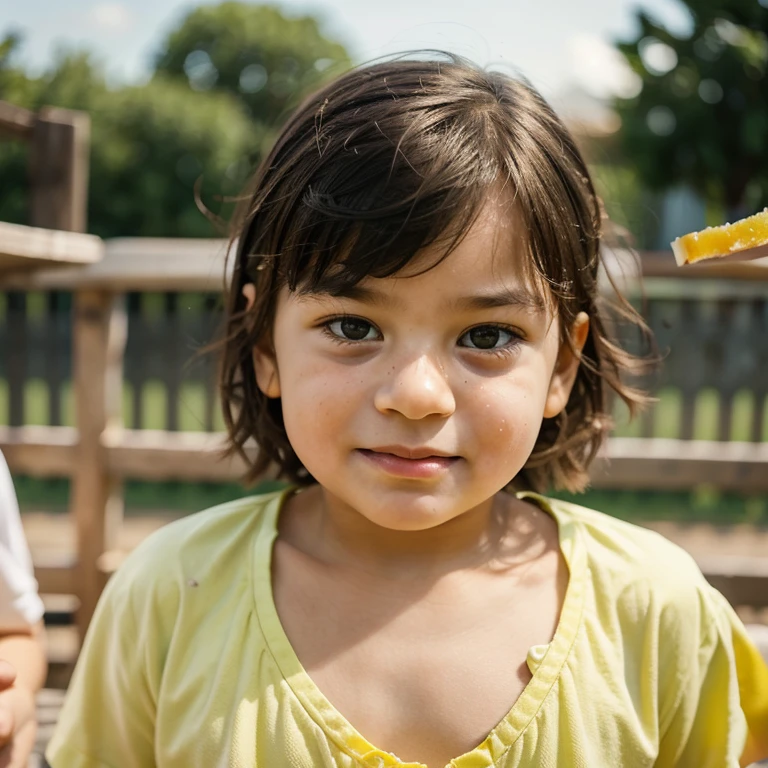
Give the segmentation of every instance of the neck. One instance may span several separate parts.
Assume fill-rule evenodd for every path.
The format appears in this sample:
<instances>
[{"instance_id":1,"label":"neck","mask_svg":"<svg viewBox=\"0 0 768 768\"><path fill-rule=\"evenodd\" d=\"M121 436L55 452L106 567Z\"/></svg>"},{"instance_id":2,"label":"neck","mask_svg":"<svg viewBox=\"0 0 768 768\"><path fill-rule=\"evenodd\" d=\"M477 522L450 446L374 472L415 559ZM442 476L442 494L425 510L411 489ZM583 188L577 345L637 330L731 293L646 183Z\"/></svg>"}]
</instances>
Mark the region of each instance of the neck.
<instances>
[{"instance_id":1,"label":"neck","mask_svg":"<svg viewBox=\"0 0 768 768\"><path fill-rule=\"evenodd\" d=\"M329 564L403 580L440 575L452 571L486 565L500 557L508 547L512 526L518 536L521 532L521 515L514 512L518 504L514 497L500 494L448 521L432 528L415 531L399 531L380 527L318 485L314 486L291 498L282 516L281 535L301 550Z\"/></svg>"}]
</instances>

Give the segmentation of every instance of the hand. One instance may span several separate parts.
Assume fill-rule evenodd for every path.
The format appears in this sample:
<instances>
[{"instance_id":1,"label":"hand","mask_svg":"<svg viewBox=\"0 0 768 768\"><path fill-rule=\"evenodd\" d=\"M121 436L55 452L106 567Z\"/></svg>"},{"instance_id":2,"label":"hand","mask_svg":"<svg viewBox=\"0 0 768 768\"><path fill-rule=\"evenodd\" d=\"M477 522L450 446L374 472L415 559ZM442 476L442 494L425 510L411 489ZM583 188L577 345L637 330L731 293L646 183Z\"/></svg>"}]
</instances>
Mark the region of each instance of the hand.
<instances>
[{"instance_id":1,"label":"hand","mask_svg":"<svg viewBox=\"0 0 768 768\"><path fill-rule=\"evenodd\" d=\"M26 768L34 743L36 727L34 701L32 694L24 689L14 686L16 675L14 668L6 661L0 660L0 768Z\"/></svg>"}]
</instances>

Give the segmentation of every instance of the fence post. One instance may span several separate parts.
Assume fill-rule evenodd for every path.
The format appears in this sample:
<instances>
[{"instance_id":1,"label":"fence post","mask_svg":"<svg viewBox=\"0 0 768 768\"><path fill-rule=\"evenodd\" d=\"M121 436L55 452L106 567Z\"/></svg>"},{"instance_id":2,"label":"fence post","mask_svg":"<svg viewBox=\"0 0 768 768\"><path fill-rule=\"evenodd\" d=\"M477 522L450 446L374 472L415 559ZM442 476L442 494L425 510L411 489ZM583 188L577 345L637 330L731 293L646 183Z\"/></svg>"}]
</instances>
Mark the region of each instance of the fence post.
<instances>
[{"instance_id":1,"label":"fence post","mask_svg":"<svg viewBox=\"0 0 768 768\"><path fill-rule=\"evenodd\" d=\"M127 326L123 300L108 291L82 290L75 295L73 343L73 371L77 426L79 435L77 469L72 480L71 511L74 515L78 544L78 592L81 603L78 614L78 626L82 638L92 616L104 583L104 578L99 568L99 559L104 552L114 547L114 535L122 517L123 497L121 483L110 473L103 438L105 431L122 427L122 364Z\"/></svg>"},{"instance_id":2,"label":"fence post","mask_svg":"<svg viewBox=\"0 0 768 768\"><path fill-rule=\"evenodd\" d=\"M92 616L104 582L99 566L100 556L113 546L113 536L122 516L122 486L110 473L103 438L105 430L122 424L122 358L125 345L126 321L123 303L107 290L86 290L77 291L73 297L73 379L78 435L78 464L72 479L69 510L75 521L78 552L76 581L80 600L77 621L81 640ZM35 118L30 135L30 221L34 226L82 233L86 229L90 131L90 117L85 113L45 106Z\"/></svg>"},{"instance_id":3,"label":"fence post","mask_svg":"<svg viewBox=\"0 0 768 768\"><path fill-rule=\"evenodd\" d=\"M33 226L77 232L86 232L87 196L89 165L90 116L86 113L45 106L36 117L31 131L29 176L30 180L30 222Z\"/></svg>"}]
</instances>

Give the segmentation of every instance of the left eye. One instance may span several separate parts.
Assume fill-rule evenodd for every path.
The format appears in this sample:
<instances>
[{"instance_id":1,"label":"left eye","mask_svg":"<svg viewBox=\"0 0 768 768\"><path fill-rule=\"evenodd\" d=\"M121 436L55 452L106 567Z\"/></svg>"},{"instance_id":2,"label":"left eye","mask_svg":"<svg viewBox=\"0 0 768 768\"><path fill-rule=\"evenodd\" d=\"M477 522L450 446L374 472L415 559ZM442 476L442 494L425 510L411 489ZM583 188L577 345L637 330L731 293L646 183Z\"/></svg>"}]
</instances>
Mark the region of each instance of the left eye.
<instances>
[{"instance_id":1,"label":"left eye","mask_svg":"<svg viewBox=\"0 0 768 768\"><path fill-rule=\"evenodd\" d=\"M375 327L370 322L357 317L345 317L338 318L327 323L327 327L334 336L347 341L368 341L378 339L379 335Z\"/></svg>"},{"instance_id":2,"label":"left eye","mask_svg":"<svg viewBox=\"0 0 768 768\"><path fill-rule=\"evenodd\" d=\"M485 325L473 328L463 334L459 340L459 345L465 347L484 350L488 350L502 348L507 346L517 338L515 334L505 328L493 325Z\"/></svg>"}]
</instances>

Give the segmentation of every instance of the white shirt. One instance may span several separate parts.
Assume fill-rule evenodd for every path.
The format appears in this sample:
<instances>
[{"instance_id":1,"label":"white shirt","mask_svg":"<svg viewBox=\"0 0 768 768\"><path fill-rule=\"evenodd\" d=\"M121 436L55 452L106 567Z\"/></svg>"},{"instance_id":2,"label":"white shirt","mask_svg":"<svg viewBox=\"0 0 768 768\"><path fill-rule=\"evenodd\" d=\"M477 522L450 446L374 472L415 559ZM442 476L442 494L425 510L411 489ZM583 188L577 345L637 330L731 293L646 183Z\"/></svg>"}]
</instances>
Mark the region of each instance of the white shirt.
<instances>
[{"instance_id":1,"label":"white shirt","mask_svg":"<svg viewBox=\"0 0 768 768\"><path fill-rule=\"evenodd\" d=\"M42 602L38 594L30 553L23 533L16 496L11 476L4 458L0 452L0 633L10 632L27 629L41 619L44 611Z\"/></svg>"}]
</instances>

